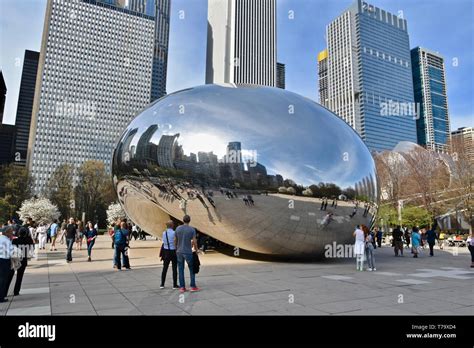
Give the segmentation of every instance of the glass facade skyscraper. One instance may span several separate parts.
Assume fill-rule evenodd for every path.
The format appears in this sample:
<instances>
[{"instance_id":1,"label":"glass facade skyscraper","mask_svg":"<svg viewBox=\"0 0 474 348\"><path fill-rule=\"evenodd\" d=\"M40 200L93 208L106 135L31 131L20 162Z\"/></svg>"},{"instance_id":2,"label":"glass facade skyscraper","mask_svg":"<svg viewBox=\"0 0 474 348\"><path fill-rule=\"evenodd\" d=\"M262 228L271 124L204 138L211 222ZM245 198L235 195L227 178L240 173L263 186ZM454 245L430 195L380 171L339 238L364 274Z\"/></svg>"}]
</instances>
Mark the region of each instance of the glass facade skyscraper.
<instances>
[{"instance_id":1,"label":"glass facade skyscraper","mask_svg":"<svg viewBox=\"0 0 474 348\"><path fill-rule=\"evenodd\" d=\"M409 39L406 20L360 0L358 0L327 26L328 83L327 94L327 107L341 117L358 132L370 150L379 151L393 149L399 141L409 141L416 142L416 116L413 92Z\"/></svg>"},{"instance_id":2,"label":"glass facade skyscraper","mask_svg":"<svg viewBox=\"0 0 474 348\"><path fill-rule=\"evenodd\" d=\"M450 133L450 126L448 110L444 61L443 57L437 53L420 47L417 47L411 50L411 56L413 76L414 94L415 101L419 107L418 117L416 122L418 143L427 149L439 152L447 152Z\"/></svg>"},{"instance_id":3,"label":"glass facade skyscraper","mask_svg":"<svg viewBox=\"0 0 474 348\"><path fill-rule=\"evenodd\" d=\"M27 50L25 52L18 101L17 110L15 123L16 127L16 133L15 150L16 158L15 163L19 165L25 166L26 162L32 113L37 75L39 56L39 52Z\"/></svg>"}]
</instances>

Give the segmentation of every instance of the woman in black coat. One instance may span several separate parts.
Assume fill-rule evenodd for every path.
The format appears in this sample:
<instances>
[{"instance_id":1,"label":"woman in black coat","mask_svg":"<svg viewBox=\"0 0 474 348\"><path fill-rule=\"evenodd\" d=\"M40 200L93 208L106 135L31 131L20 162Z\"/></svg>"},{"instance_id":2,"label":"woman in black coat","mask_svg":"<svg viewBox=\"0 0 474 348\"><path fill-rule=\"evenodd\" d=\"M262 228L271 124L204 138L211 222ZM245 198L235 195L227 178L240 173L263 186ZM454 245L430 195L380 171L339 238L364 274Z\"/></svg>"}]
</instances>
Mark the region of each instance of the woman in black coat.
<instances>
[{"instance_id":1,"label":"woman in black coat","mask_svg":"<svg viewBox=\"0 0 474 348\"><path fill-rule=\"evenodd\" d=\"M24 227L21 227L18 234L18 238L12 239L12 244L17 247L22 251L23 255L21 262L21 267L17 271L17 275L14 290L14 296L18 296L20 292L23 276L28 263L29 249L34 247L34 242L29 235L28 229ZM8 284L8 289L13 278L15 271L12 269L10 273Z\"/></svg>"}]
</instances>

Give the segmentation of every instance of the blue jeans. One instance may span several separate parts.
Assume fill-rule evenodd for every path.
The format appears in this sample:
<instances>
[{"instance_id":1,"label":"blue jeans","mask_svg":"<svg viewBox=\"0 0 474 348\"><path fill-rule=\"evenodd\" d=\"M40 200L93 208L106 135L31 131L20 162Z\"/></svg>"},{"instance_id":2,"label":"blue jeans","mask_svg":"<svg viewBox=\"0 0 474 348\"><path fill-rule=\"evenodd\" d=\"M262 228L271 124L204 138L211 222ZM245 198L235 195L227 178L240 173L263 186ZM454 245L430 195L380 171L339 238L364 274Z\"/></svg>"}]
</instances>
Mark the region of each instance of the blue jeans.
<instances>
[{"instance_id":1,"label":"blue jeans","mask_svg":"<svg viewBox=\"0 0 474 348\"><path fill-rule=\"evenodd\" d=\"M67 251L67 255L66 260L68 261L72 261L72 253L73 245L75 241L75 239L73 238L66 238Z\"/></svg>"},{"instance_id":2,"label":"blue jeans","mask_svg":"<svg viewBox=\"0 0 474 348\"><path fill-rule=\"evenodd\" d=\"M93 240L92 241L87 243L87 248L89 258L91 255L92 247L93 247L95 243L95 239Z\"/></svg>"},{"instance_id":3,"label":"blue jeans","mask_svg":"<svg viewBox=\"0 0 474 348\"><path fill-rule=\"evenodd\" d=\"M193 271L193 256L191 252L190 254L184 253L177 253L178 268L179 278L179 284L180 288L185 288L184 261L185 263L185 260L188 265L190 276L191 287L196 287L195 279L195 275Z\"/></svg>"},{"instance_id":4,"label":"blue jeans","mask_svg":"<svg viewBox=\"0 0 474 348\"><path fill-rule=\"evenodd\" d=\"M123 266L126 268L130 268L128 256L128 250L126 245L119 245L115 244L115 255L114 253L115 260L115 264L119 270L120 268L121 270L121 255L123 258Z\"/></svg>"}]
</instances>

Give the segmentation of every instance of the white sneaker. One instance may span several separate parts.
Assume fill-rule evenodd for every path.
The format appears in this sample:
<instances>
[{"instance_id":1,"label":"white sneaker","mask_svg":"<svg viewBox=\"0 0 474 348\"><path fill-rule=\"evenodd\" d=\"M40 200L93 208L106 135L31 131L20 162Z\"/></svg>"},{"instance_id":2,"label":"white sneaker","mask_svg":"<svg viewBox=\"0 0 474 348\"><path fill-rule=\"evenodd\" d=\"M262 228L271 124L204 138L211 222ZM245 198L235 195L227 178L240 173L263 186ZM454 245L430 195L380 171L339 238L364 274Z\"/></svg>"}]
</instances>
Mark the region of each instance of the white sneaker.
<instances>
[{"instance_id":1,"label":"white sneaker","mask_svg":"<svg viewBox=\"0 0 474 348\"><path fill-rule=\"evenodd\" d=\"M373 271L376 271L376 268L373 268Z\"/></svg>"},{"instance_id":2,"label":"white sneaker","mask_svg":"<svg viewBox=\"0 0 474 348\"><path fill-rule=\"evenodd\" d=\"M372 271L373 269L372 268L368 268L367 271Z\"/></svg>"}]
</instances>

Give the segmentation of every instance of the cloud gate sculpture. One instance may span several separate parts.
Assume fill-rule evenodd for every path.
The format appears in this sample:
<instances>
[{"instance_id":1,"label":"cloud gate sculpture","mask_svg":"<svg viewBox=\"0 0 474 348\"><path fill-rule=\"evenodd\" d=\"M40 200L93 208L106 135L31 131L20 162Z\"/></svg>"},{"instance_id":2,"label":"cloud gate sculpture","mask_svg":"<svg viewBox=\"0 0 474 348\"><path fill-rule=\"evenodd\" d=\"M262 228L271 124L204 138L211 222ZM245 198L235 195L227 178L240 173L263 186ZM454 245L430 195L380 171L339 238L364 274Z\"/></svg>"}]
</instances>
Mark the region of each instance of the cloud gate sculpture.
<instances>
[{"instance_id":1,"label":"cloud gate sculpture","mask_svg":"<svg viewBox=\"0 0 474 348\"><path fill-rule=\"evenodd\" d=\"M125 212L143 230L160 237L170 216L181 221L184 214L191 215L191 225L204 234L235 247L254 252L281 256L310 257L322 256L325 245L336 243L344 244L353 242L352 232L357 224L372 225L377 210L378 190L375 165L370 153L356 132L341 119L315 102L294 93L280 89L267 87L237 87L229 85L205 85L176 92L156 101L140 113L125 129L114 152L112 168L114 186ZM349 200L335 200L347 196Z\"/></svg>"}]
</instances>

